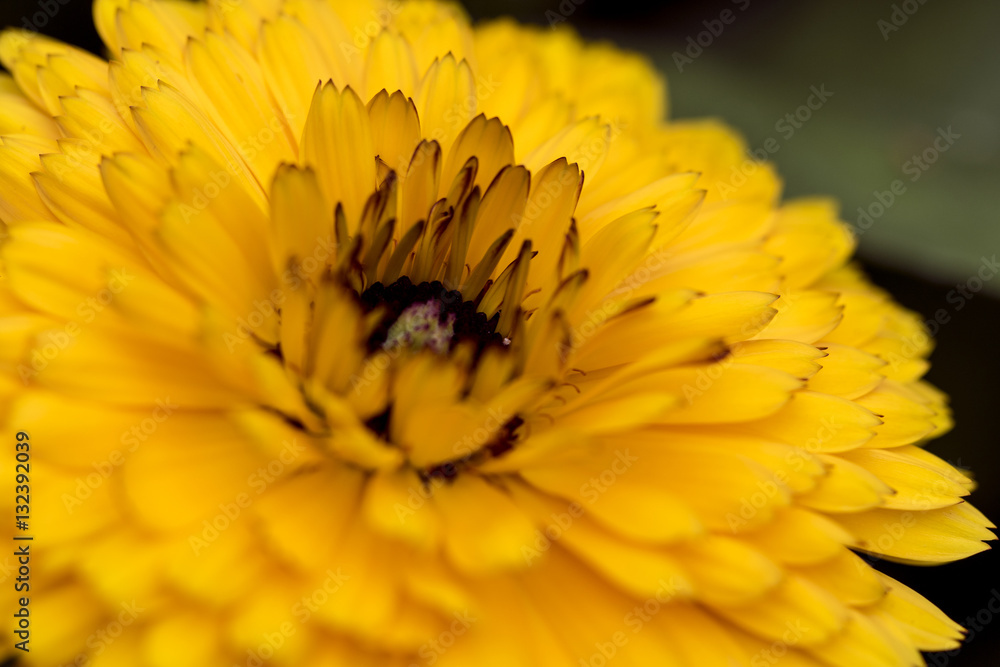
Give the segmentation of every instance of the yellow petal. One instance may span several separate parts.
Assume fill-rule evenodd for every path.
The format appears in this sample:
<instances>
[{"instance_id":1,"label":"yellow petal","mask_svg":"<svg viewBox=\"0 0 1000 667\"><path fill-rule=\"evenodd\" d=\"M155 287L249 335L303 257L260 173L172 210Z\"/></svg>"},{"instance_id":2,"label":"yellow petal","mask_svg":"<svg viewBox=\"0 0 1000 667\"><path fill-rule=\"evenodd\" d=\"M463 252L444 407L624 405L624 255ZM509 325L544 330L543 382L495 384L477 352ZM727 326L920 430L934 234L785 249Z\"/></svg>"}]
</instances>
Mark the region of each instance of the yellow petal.
<instances>
[{"instance_id":1,"label":"yellow petal","mask_svg":"<svg viewBox=\"0 0 1000 667\"><path fill-rule=\"evenodd\" d=\"M533 525L507 494L484 480L472 475L459 475L454 481L435 490L434 503L441 513L444 524L445 550L452 563L461 570L470 573L488 573L506 569L527 567L521 547L531 544L535 537Z\"/></svg>"},{"instance_id":2,"label":"yellow petal","mask_svg":"<svg viewBox=\"0 0 1000 667\"><path fill-rule=\"evenodd\" d=\"M820 453L819 457L828 467L828 474L819 480L816 488L798 498L799 502L805 506L827 512L855 512L883 505L886 498L892 496L893 490L873 473L861 466L840 457Z\"/></svg>"},{"instance_id":3,"label":"yellow petal","mask_svg":"<svg viewBox=\"0 0 1000 667\"><path fill-rule=\"evenodd\" d=\"M884 423L875 428L876 437L867 444L871 447L886 448L912 444L933 433L935 429L935 411L917 396L895 383L884 382L879 387L855 401L879 416Z\"/></svg>"},{"instance_id":4,"label":"yellow petal","mask_svg":"<svg viewBox=\"0 0 1000 667\"><path fill-rule=\"evenodd\" d=\"M875 608L880 614L888 617L895 623L900 626L917 647L926 651L941 651L957 648L965 633L961 626L950 619L936 607L915 591L886 575L879 573L879 578L883 585L888 589L888 593Z\"/></svg>"},{"instance_id":5,"label":"yellow petal","mask_svg":"<svg viewBox=\"0 0 1000 667\"><path fill-rule=\"evenodd\" d=\"M380 91L369 102L367 106L371 124L374 150L377 155L401 176L406 174L415 149L420 142L420 125L413 102L398 91L388 94Z\"/></svg>"},{"instance_id":6,"label":"yellow petal","mask_svg":"<svg viewBox=\"0 0 1000 667\"><path fill-rule=\"evenodd\" d=\"M469 63L464 60L459 61L449 52L442 58L436 59L427 70L420 83L418 93L415 99L424 136L429 137L439 142L446 154L459 132L476 114L478 105L473 74Z\"/></svg>"},{"instance_id":7,"label":"yellow petal","mask_svg":"<svg viewBox=\"0 0 1000 667\"><path fill-rule=\"evenodd\" d=\"M372 41L367 53L364 70L363 100L371 100L381 89L391 93L399 91L408 98L415 95L418 81L417 66L411 49L405 37L389 31L382 31Z\"/></svg>"},{"instance_id":8,"label":"yellow petal","mask_svg":"<svg viewBox=\"0 0 1000 667\"><path fill-rule=\"evenodd\" d=\"M544 555L558 541L598 572L630 593L640 597L654 596L664 580L674 584L676 596L690 594L691 584L679 562L664 550L622 542L618 537L603 529L585 514L587 510L575 503L566 503L540 493L525 485L517 484L510 487L514 501L528 513L538 526L535 540L521 549L528 565Z\"/></svg>"},{"instance_id":9,"label":"yellow petal","mask_svg":"<svg viewBox=\"0 0 1000 667\"><path fill-rule=\"evenodd\" d=\"M262 74L286 120L296 147L299 144L314 92L319 83L326 80L343 81L343 75L328 60L317 42L316 35L305 27L300 20L282 13L273 21L265 23L262 28L258 52Z\"/></svg>"},{"instance_id":10,"label":"yellow petal","mask_svg":"<svg viewBox=\"0 0 1000 667\"><path fill-rule=\"evenodd\" d=\"M253 479L253 488L246 491L254 497L253 512L259 516L269 545L291 564L306 571L314 571L336 561L336 554L342 543L348 525L361 499L362 480L358 472L342 466L333 467L291 477L287 467L279 457L271 470L265 468L264 474L256 473ZM317 516L323 520L317 525ZM292 513L289 508L299 508Z\"/></svg>"},{"instance_id":11,"label":"yellow petal","mask_svg":"<svg viewBox=\"0 0 1000 667\"><path fill-rule=\"evenodd\" d=\"M817 392L830 394L849 399L855 399L875 389L882 380L880 370L886 363L877 357L852 347L836 344L829 344L822 347L827 356L817 361L823 369L809 380L809 388Z\"/></svg>"},{"instance_id":12,"label":"yellow petal","mask_svg":"<svg viewBox=\"0 0 1000 667\"><path fill-rule=\"evenodd\" d=\"M808 646L820 644L829 639L844 628L848 621L848 610L829 594L797 575L789 575L771 591L751 603L739 606L713 606L716 613L752 633L766 639L781 639L786 632L795 636L797 645Z\"/></svg>"},{"instance_id":13,"label":"yellow petal","mask_svg":"<svg viewBox=\"0 0 1000 667\"><path fill-rule=\"evenodd\" d=\"M579 467L562 464L556 467L522 470L522 476L528 481L551 494L575 501L586 509L593 517L607 528L638 542L647 543L665 543L703 533L704 529L693 510L662 485L652 485L618 480L623 476L627 477L632 462L627 451L619 451L608 456L602 457Z\"/></svg>"},{"instance_id":14,"label":"yellow petal","mask_svg":"<svg viewBox=\"0 0 1000 667\"><path fill-rule=\"evenodd\" d=\"M739 533L743 539L778 561L791 565L813 565L830 560L843 552L843 546L852 542L852 536L830 520L819 514L810 510L797 507L788 507L779 510L772 521L758 530Z\"/></svg>"},{"instance_id":15,"label":"yellow petal","mask_svg":"<svg viewBox=\"0 0 1000 667\"><path fill-rule=\"evenodd\" d=\"M775 304L778 314L756 337L761 338L771 338L788 339L811 343L821 339L835 329L843 318L842 308L837 305L837 295L818 291L785 289L782 293L780 300Z\"/></svg>"},{"instance_id":16,"label":"yellow petal","mask_svg":"<svg viewBox=\"0 0 1000 667\"><path fill-rule=\"evenodd\" d=\"M375 188L375 156L370 122L367 111L355 92L349 88L340 91L330 82L317 89L312 102L302 139L301 158L304 164L315 169L328 205L342 204L349 225L354 229L360 224L362 208L368 197Z\"/></svg>"},{"instance_id":17,"label":"yellow petal","mask_svg":"<svg viewBox=\"0 0 1000 667\"><path fill-rule=\"evenodd\" d=\"M874 437L874 431L881 423L878 417L856 403L833 396L810 391L801 391L794 394L791 401L774 414L765 419L746 424L740 427L748 432L777 439L786 443L802 447L810 453L847 451L864 445Z\"/></svg>"},{"instance_id":18,"label":"yellow petal","mask_svg":"<svg viewBox=\"0 0 1000 667\"><path fill-rule=\"evenodd\" d=\"M8 223L23 220L37 221L42 220L56 220L56 217L39 196L31 174L41 169L38 149L5 135L0 146L0 177L5 186L0 192L0 218ZM56 147L54 141L50 150Z\"/></svg>"},{"instance_id":19,"label":"yellow petal","mask_svg":"<svg viewBox=\"0 0 1000 667\"><path fill-rule=\"evenodd\" d=\"M224 650L217 632L216 624L210 615L193 611L188 611L169 615L163 615L153 620L144 630L142 644L142 659L153 667L166 667L183 660L192 667L208 667L223 659Z\"/></svg>"},{"instance_id":20,"label":"yellow petal","mask_svg":"<svg viewBox=\"0 0 1000 667\"><path fill-rule=\"evenodd\" d=\"M936 509L957 504L969 491L961 484L936 471L897 449L865 449L844 453L842 457L859 465L878 476L882 481L892 488L895 493L886 499L884 505L887 509L916 510Z\"/></svg>"},{"instance_id":21,"label":"yellow petal","mask_svg":"<svg viewBox=\"0 0 1000 667\"><path fill-rule=\"evenodd\" d=\"M208 31L202 40L193 39L188 42L185 57L190 77L200 92L200 109L212 119L251 167L260 184L269 184L275 170L282 161L294 161L297 156L295 139L284 113L272 103L259 66L232 38L221 37Z\"/></svg>"},{"instance_id":22,"label":"yellow petal","mask_svg":"<svg viewBox=\"0 0 1000 667\"><path fill-rule=\"evenodd\" d=\"M833 558L813 565L796 567L795 571L832 594L846 604L853 606L869 605L883 599L887 589L880 579L882 575L872 568L868 563L852 552L842 548L839 554Z\"/></svg>"},{"instance_id":23,"label":"yellow petal","mask_svg":"<svg viewBox=\"0 0 1000 667\"><path fill-rule=\"evenodd\" d=\"M929 564L954 561L990 549L983 541L995 539L984 517L966 502L950 507L920 512L883 509L876 509L861 513L840 515L835 519L856 537L857 548L879 554L898 561Z\"/></svg>"},{"instance_id":24,"label":"yellow petal","mask_svg":"<svg viewBox=\"0 0 1000 667\"><path fill-rule=\"evenodd\" d=\"M762 595L779 584L784 574L781 568L762 552L738 540L721 536L707 536L672 547L671 551L685 569L689 572L694 584L695 597L711 605L727 606L744 604Z\"/></svg>"},{"instance_id":25,"label":"yellow petal","mask_svg":"<svg viewBox=\"0 0 1000 667\"><path fill-rule=\"evenodd\" d=\"M800 387L800 381L786 373L772 369L732 363L730 366L698 364L658 373L652 377L662 383L663 388L686 400L676 409L667 414L662 420L666 423L679 424L744 422L774 413L789 401L794 391Z\"/></svg>"},{"instance_id":26,"label":"yellow petal","mask_svg":"<svg viewBox=\"0 0 1000 667\"><path fill-rule=\"evenodd\" d=\"M209 416L195 416L178 411L154 425L155 430L130 453L122 467L122 477L128 498L143 523L167 530L192 529L192 533L201 533L203 520L212 521L216 514L223 514L222 522L235 521L257 490L249 478L258 466L269 463L245 447L235 428L223 421ZM191 484L206 485L209 479L214 479L209 490L199 494L184 493ZM188 461L195 451L203 463L195 469L189 468ZM130 443L146 433L141 432L129 439ZM220 503L229 507L229 518Z\"/></svg>"},{"instance_id":27,"label":"yellow petal","mask_svg":"<svg viewBox=\"0 0 1000 667\"><path fill-rule=\"evenodd\" d=\"M811 381L821 368L819 360L824 357L824 352L810 345L794 341L768 340L748 340L739 342L732 346L731 350L737 362L765 366L784 371L796 377L807 379Z\"/></svg>"},{"instance_id":28,"label":"yellow petal","mask_svg":"<svg viewBox=\"0 0 1000 667\"><path fill-rule=\"evenodd\" d=\"M415 473L400 471L379 471L366 486L362 510L373 528L388 536L405 540L425 550L439 543L441 527L441 519L435 506L429 499L433 492ZM431 484L437 487L440 483L432 479Z\"/></svg>"}]
</instances>

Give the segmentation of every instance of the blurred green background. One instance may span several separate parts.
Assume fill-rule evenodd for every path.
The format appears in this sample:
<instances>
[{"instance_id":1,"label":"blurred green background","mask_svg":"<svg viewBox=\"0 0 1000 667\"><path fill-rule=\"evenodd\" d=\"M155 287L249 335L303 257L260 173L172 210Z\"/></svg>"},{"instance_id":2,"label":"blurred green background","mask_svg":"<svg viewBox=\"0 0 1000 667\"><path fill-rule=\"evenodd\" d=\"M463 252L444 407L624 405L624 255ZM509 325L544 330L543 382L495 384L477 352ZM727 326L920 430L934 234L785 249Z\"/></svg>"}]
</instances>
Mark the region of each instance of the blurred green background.
<instances>
[{"instance_id":1,"label":"blurred green background","mask_svg":"<svg viewBox=\"0 0 1000 667\"><path fill-rule=\"evenodd\" d=\"M746 0L723 0L647 3L628 0L471 0L465 4L476 20L506 15L545 26L556 16L589 38L604 39L647 54L669 81L671 115L676 118L717 116L743 133L752 149L774 136L780 149L771 156L785 180L787 197L827 193L841 202L844 220L857 226L860 207L871 212L872 220L859 236L859 255L867 272L905 305L928 317L944 307L952 318L940 331L929 379L952 396L957 427L929 448L958 466L972 468L981 484L972 500L992 518L1000 518L1000 456L998 452L996 371L1000 366L996 335L1000 323L1000 278L989 280L958 308L953 290L975 276L984 258L1000 255L1000 88L997 84L1000 67L1000 3L965 0L885 1L853 0L806 2ZM994 550L960 563L932 568L911 568L882 563L879 567L920 590L962 624L981 611L1000 587L1000 553ZM90 20L90 0L68 0L41 31L92 50L100 48ZM991 619L957 655L937 654L929 664L963 667L1000 665L1000 622ZM833 95L790 135L783 119L806 102L812 87L823 87ZM0 25L16 25L39 10L38 0L0 0ZM705 47L679 70L675 56L707 30L706 20L719 32L700 36ZM958 136L944 152L933 149L935 138L947 127ZM937 159L924 171L912 159L925 153ZM715 23L726 9L733 13L730 24ZM879 209L898 179L892 204Z\"/></svg>"},{"instance_id":2,"label":"blurred green background","mask_svg":"<svg viewBox=\"0 0 1000 667\"><path fill-rule=\"evenodd\" d=\"M566 20L587 36L609 39L649 55L668 79L671 114L674 118L717 116L742 131L752 149L762 147L768 136L777 138L780 149L772 156L785 180L787 196L828 193L842 202L844 219L857 226L860 208L872 208L872 221L860 237L862 254L892 268L946 282L963 282L977 271L982 258L1000 250L1000 201L996 184L1000 176L1000 50L995 33L1000 26L1000 4L971 0L882 3L869 1L765 2L755 0L661 3L655 9L643 3L585 1L578 6L567 0L561 6L575 8ZM510 12L525 20L547 25L559 3L522 0L502 4L478 0L468 5L476 16ZM788 138L774 126L807 101L811 86L823 86L834 95ZM907 188L878 218L877 192L886 192L897 178ZM950 128L958 136L944 153L932 148L939 129ZM687 39L699 40L707 46L688 63L673 56L699 53ZM923 170L912 158L929 150L935 161ZM733 14L731 24L714 23L718 36L707 31L726 9ZM1000 295L1000 279L986 282L985 290Z\"/></svg>"}]
</instances>

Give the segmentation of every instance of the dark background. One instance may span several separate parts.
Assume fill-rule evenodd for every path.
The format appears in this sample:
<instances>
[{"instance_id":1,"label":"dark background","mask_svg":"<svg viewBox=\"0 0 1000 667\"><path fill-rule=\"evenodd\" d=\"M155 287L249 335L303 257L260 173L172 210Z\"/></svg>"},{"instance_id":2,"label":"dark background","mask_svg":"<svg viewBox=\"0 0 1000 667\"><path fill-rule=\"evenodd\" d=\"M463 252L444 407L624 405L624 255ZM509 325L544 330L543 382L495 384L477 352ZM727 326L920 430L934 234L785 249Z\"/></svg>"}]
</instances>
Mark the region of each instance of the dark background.
<instances>
[{"instance_id":1,"label":"dark background","mask_svg":"<svg viewBox=\"0 0 1000 667\"><path fill-rule=\"evenodd\" d=\"M929 448L954 464L973 470L982 487L973 496L974 503L995 521L1000 515L1000 458L997 453L995 372L1000 366L1000 351L995 344L1000 317L1000 280L991 281L959 310L945 299L949 291L977 273L982 258L1000 254L1000 199L996 194L1000 171L1000 40L1000 3L932 0L899 2L860 0L810 2L727 0L647 3L624 0L514 0L505 2L470 0L465 3L476 20L508 14L546 27L556 17L592 39L609 39L626 48L645 52L668 78L671 116L678 118L716 116L739 129L753 148L776 134L775 123L806 101L810 87L824 85L834 96L771 157L786 183L786 197L827 193L842 202L845 221L856 223L858 206L866 208L898 178L908 188L860 238L859 256L870 276L906 306L929 318L940 308L948 309L952 321L941 327L928 379L951 395L957 427ZM961 624L981 611L1000 586L1000 554L994 550L955 564L923 568L881 564L883 570L925 594ZM35 23L41 32L95 51L101 48L90 17L90 0L69 0L54 17ZM954 656L934 655L929 664L968 667L1000 664L1000 624L990 622ZM930 146L939 128L950 127L962 137L913 183L903 170L908 158ZM736 17L680 72L672 54L681 51L727 8ZM0 0L0 25L18 25L41 10L38 0Z\"/></svg>"}]
</instances>

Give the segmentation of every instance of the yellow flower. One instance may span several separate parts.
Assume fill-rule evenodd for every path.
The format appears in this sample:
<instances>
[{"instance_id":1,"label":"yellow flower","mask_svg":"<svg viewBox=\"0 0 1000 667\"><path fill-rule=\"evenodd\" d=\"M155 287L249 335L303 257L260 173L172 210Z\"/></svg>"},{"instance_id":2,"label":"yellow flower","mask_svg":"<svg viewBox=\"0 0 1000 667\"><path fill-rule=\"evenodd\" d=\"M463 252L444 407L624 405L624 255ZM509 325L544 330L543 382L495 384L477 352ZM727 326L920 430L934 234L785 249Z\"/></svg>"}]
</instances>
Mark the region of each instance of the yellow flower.
<instances>
[{"instance_id":1,"label":"yellow flower","mask_svg":"<svg viewBox=\"0 0 1000 667\"><path fill-rule=\"evenodd\" d=\"M853 240L827 200L779 202L779 182L767 164L744 166L744 145L719 124L666 122L663 83L643 59L574 36L500 21L472 28L459 7L432 1L375 4L316 0L96 0L93 13L111 61L18 29L0 37L0 183L4 423L9 443L21 431L30 460L30 506L17 509L11 474L1 502L27 519L31 590L2 586L5 618L29 609L22 664L165 667L390 665L499 666L920 665L920 652L956 648L963 630L918 594L880 573L857 552L926 565L982 552L993 525L964 500L973 481L921 446L950 426L945 396L921 380L930 343L920 323L846 264Z\"/></svg>"}]
</instances>

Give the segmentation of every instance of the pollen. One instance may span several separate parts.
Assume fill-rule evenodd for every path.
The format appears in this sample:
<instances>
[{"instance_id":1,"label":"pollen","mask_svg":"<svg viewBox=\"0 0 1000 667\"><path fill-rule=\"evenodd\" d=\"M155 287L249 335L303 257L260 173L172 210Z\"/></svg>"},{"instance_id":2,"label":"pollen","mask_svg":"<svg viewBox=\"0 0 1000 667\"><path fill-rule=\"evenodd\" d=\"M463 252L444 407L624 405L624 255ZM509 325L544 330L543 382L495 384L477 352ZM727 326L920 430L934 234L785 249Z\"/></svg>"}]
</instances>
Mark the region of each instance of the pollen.
<instances>
[{"instance_id":1,"label":"pollen","mask_svg":"<svg viewBox=\"0 0 1000 667\"><path fill-rule=\"evenodd\" d=\"M427 348L438 353L446 352L449 348L454 332L455 314L443 312L441 302L436 299L408 306L389 328L386 340L382 345L383 349L393 349L399 347L414 349Z\"/></svg>"}]
</instances>

